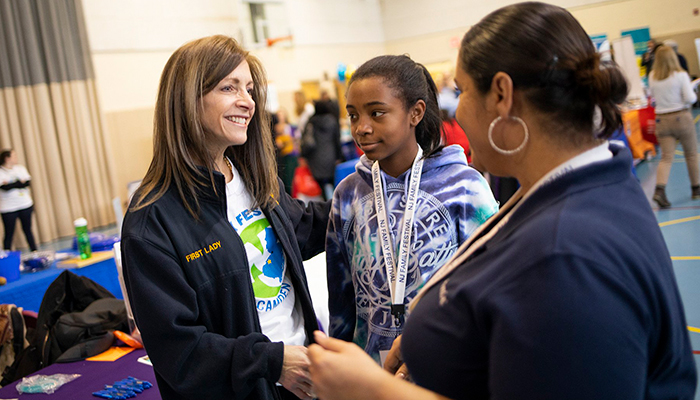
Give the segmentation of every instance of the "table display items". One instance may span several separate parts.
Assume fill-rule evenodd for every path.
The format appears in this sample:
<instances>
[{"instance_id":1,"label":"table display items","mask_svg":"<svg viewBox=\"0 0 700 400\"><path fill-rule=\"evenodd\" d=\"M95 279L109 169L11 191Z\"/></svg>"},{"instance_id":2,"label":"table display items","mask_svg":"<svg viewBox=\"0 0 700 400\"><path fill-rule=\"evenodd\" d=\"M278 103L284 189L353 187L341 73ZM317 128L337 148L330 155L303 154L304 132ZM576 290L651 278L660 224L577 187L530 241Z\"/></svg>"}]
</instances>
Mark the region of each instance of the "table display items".
<instances>
[{"instance_id":1,"label":"table display items","mask_svg":"<svg viewBox=\"0 0 700 400\"><path fill-rule=\"evenodd\" d=\"M89 259L92 255L92 251L89 237L87 227L87 220L81 217L75 220L74 223L76 233L76 237L77 245L81 260L82 259Z\"/></svg>"},{"instance_id":2,"label":"table display items","mask_svg":"<svg viewBox=\"0 0 700 400\"><path fill-rule=\"evenodd\" d=\"M134 397L153 386L150 382L144 380L140 380L130 376L128 378L118 381L111 385L105 385L104 389L93 393L93 396L109 399L125 399Z\"/></svg>"},{"instance_id":3,"label":"table display items","mask_svg":"<svg viewBox=\"0 0 700 400\"><path fill-rule=\"evenodd\" d=\"M54 374L52 375L35 375L23 378L16 386L16 388L19 394L28 393L39 393L52 394L62 386L67 383L81 376L80 374Z\"/></svg>"}]
</instances>

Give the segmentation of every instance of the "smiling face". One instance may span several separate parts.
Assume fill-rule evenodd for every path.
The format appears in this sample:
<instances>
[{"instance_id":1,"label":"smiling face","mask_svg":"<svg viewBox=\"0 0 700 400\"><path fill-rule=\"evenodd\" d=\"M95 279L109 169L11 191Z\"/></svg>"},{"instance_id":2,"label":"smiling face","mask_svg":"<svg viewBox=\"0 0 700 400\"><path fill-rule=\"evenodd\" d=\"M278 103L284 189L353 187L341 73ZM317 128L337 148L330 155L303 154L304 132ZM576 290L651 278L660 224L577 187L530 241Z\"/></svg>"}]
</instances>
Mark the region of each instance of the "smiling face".
<instances>
[{"instance_id":1,"label":"smiling face","mask_svg":"<svg viewBox=\"0 0 700 400\"><path fill-rule=\"evenodd\" d=\"M370 160L378 160L382 169L387 173L393 176L398 176L410 167L418 149L415 133L415 128L422 117L421 105L413 105L407 110L403 102L385 82L382 77L369 77L352 82L347 93L347 109L350 122L352 135L357 144Z\"/></svg>"},{"instance_id":2,"label":"smiling face","mask_svg":"<svg viewBox=\"0 0 700 400\"><path fill-rule=\"evenodd\" d=\"M247 128L255 112L255 103L252 97L252 92L254 84L248 63L244 60L226 77L222 80L208 93L202 99L201 122L207 136L208 146L212 154L221 153L229 146L245 144L247 137Z\"/></svg>"}]
</instances>

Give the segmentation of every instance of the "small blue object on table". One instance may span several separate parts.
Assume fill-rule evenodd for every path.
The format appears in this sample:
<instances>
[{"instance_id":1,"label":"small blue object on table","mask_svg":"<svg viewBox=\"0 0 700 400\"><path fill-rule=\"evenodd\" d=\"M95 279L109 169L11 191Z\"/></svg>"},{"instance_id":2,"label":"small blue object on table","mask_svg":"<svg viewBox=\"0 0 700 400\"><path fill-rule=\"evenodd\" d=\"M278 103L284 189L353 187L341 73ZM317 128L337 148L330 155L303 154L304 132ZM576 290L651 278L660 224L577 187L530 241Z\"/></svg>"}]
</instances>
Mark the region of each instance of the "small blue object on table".
<instances>
[{"instance_id":1,"label":"small blue object on table","mask_svg":"<svg viewBox=\"0 0 700 400\"><path fill-rule=\"evenodd\" d=\"M25 272L21 274L19 279L0 287L0 304L13 304L26 310L38 312L44 294L49 286L66 268L57 268L55 261L50 268L34 272ZM67 268L72 272L78 275L87 277L104 287L117 298L123 299L115 262L113 257L79 268ZM78 254L70 252L72 257Z\"/></svg>"},{"instance_id":2,"label":"small blue object on table","mask_svg":"<svg viewBox=\"0 0 700 400\"><path fill-rule=\"evenodd\" d=\"M72 363L55 363L31 375L76 374L82 375L74 380L65 384L52 394L43 394L19 395L16 389L17 381L0 389L0 399L25 398L39 399L43 398L55 400L82 399L99 399L91 394L105 388L104 386L126 378L132 376L138 379L151 382L154 386L138 394L134 399L139 400L156 400L161 398L156 381L153 367L136 361L147 353L142 349L137 349L112 362L100 361L80 361Z\"/></svg>"}]
</instances>

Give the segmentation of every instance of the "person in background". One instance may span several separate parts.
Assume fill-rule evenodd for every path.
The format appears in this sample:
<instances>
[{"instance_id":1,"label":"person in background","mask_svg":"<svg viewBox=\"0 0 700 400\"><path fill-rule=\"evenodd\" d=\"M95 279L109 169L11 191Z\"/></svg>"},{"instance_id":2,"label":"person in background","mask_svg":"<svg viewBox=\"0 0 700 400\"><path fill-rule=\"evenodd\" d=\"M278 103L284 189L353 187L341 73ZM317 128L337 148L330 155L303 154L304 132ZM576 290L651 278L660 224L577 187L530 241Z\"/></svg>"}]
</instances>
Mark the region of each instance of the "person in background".
<instances>
[{"instance_id":1,"label":"person in background","mask_svg":"<svg viewBox=\"0 0 700 400\"><path fill-rule=\"evenodd\" d=\"M323 251L330 204L311 203L308 207L286 194L276 174L274 146L266 109L266 77L260 61L242 48L234 39L219 34L189 42L175 51L166 64L160 82L154 120L154 157L125 217L121 239L124 278L137 325L153 365L162 399L313 399L314 395L308 373L307 345L312 339L311 333L318 327L302 262Z\"/></svg>"},{"instance_id":2,"label":"person in background","mask_svg":"<svg viewBox=\"0 0 700 400\"><path fill-rule=\"evenodd\" d=\"M295 104L296 106L295 112L298 117L297 130L297 135L301 135L304 131L306 124L311 116L313 115L315 110L314 106L306 97L302 91L298 91L294 93ZM298 140L301 138L297 138Z\"/></svg>"},{"instance_id":3,"label":"person in background","mask_svg":"<svg viewBox=\"0 0 700 400\"><path fill-rule=\"evenodd\" d=\"M278 176L282 179L286 192L291 195L292 191L292 184L295 170L298 164L298 151L296 147L295 130L293 126L288 123L286 110L280 109L276 114L276 121L273 125L273 135L275 139L275 144L277 149L278 171Z\"/></svg>"},{"instance_id":4,"label":"person in background","mask_svg":"<svg viewBox=\"0 0 700 400\"><path fill-rule=\"evenodd\" d=\"M301 156L306 160L314 178L321 187L325 200L331 200L334 186L335 166L343 160L340 139L340 128L338 120L333 112L334 103L329 100L320 100L315 103L315 113L308 121L301 139Z\"/></svg>"},{"instance_id":5,"label":"person in background","mask_svg":"<svg viewBox=\"0 0 700 400\"><path fill-rule=\"evenodd\" d=\"M330 322L329 330L330 336L357 343L377 362L381 362L382 354L390 349L393 341L402 331L406 317L410 320L404 307L468 237L489 217L497 211L497 205L486 182L480 173L469 167L462 148L458 146L443 147L436 86L426 68L405 56L381 56L369 60L356 70L348 84L347 107L353 137L365 154L356 166L356 171L341 182L335 192L327 237L326 251Z\"/></svg>"},{"instance_id":6,"label":"person in background","mask_svg":"<svg viewBox=\"0 0 700 400\"><path fill-rule=\"evenodd\" d=\"M666 195L665 189L673 162L676 148L676 141L680 141L684 154L691 185L691 193L692 199L700 199L700 168L698 163L697 144L697 135L690 107L698 99L692 88L688 73L680 67L676 53L670 46L662 45L656 50L654 66L649 76L649 86L656 103L656 129L655 133L661 149L661 159L658 167L656 179L656 186L653 198L660 208L669 208L671 204Z\"/></svg>"},{"instance_id":7,"label":"person in background","mask_svg":"<svg viewBox=\"0 0 700 400\"><path fill-rule=\"evenodd\" d=\"M459 94L455 86L453 77L451 73L445 72L442 76L440 83L438 97L438 105L441 110L446 110L449 118L454 118L458 102L458 98Z\"/></svg>"},{"instance_id":8,"label":"person in background","mask_svg":"<svg viewBox=\"0 0 700 400\"><path fill-rule=\"evenodd\" d=\"M627 85L623 73L614 64L602 64L588 35L575 18L562 7L528 1L500 8L476 23L462 39L455 78L461 92L457 118L469 138L475 164L494 174L518 177L520 191L460 247L455 256L432 277L411 304L412 314L384 364L392 372L404 362L399 374L410 373L416 386L382 371L354 345L316 334L316 343L309 348L313 384L320 399L451 399L626 400L694 399L697 374L683 307L669 254L658 223L644 193L630 171L631 155L627 149L608 144L604 139L622 123L618 105L626 99ZM594 123L594 115L600 112L600 123Z\"/></svg>"},{"instance_id":9,"label":"person in background","mask_svg":"<svg viewBox=\"0 0 700 400\"><path fill-rule=\"evenodd\" d=\"M330 113L334 116L336 120L340 120L340 111L338 102L336 98L331 96L331 89L322 88L320 94L320 101L327 103L327 107L330 111ZM326 81L329 82L331 81Z\"/></svg>"},{"instance_id":10,"label":"person in background","mask_svg":"<svg viewBox=\"0 0 700 400\"><path fill-rule=\"evenodd\" d=\"M645 67L646 75L648 76L652 68L654 60L654 55L656 50L661 44L654 39L650 39L647 43L647 51L642 55L642 59L641 66Z\"/></svg>"},{"instance_id":11,"label":"person in background","mask_svg":"<svg viewBox=\"0 0 700 400\"><path fill-rule=\"evenodd\" d=\"M469 146L469 142L463 130L459 125L454 117L449 117L449 111L444 109L440 109L440 115L442 122L442 127L444 134L444 144L446 146L455 144L461 146L467 159L468 163L471 163L471 156Z\"/></svg>"},{"instance_id":12,"label":"person in background","mask_svg":"<svg viewBox=\"0 0 700 400\"><path fill-rule=\"evenodd\" d=\"M350 129L349 122L347 118L340 119L341 146L342 156L346 161L355 160L360 156L357 145L353 139Z\"/></svg>"},{"instance_id":13,"label":"person in background","mask_svg":"<svg viewBox=\"0 0 700 400\"><path fill-rule=\"evenodd\" d=\"M12 149L8 149L0 152L0 215L1 213L4 229L4 237L3 248L6 250L11 250L17 218L19 219L29 247L31 251L37 251L37 246L32 231L32 225L31 221L34 205L29 189L31 177L26 168L18 163L16 152Z\"/></svg>"},{"instance_id":14,"label":"person in background","mask_svg":"<svg viewBox=\"0 0 700 400\"><path fill-rule=\"evenodd\" d=\"M686 73L690 73L689 72L688 66L686 58L683 55L678 52L678 45L676 41L672 39L666 39L668 40L664 40L663 44L668 47L672 48L678 59L679 64L680 68L686 72Z\"/></svg>"}]
</instances>

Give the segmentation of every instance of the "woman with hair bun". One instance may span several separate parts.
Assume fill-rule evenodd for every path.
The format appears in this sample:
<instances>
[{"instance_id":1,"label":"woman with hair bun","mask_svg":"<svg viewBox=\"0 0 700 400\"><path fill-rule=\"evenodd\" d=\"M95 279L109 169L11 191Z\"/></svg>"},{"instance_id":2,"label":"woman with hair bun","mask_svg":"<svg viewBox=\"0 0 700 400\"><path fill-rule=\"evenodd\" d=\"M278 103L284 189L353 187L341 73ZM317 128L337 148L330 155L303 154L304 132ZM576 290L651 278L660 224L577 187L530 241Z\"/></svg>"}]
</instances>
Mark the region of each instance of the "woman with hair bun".
<instances>
[{"instance_id":1,"label":"woman with hair bun","mask_svg":"<svg viewBox=\"0 0 700 400\"><path fill-rule=\"evenodd\" d=\"M693 399L696 386L696 371L681 301L666 245L647 199L630 170L630 152L604 140L621 122L617 105L624 100L628 87L616 66L601 63L586 32L567 10L553 5L531 2L511 5L492 12L469 30L463 39L457 64L456 82L461 91L456 117L470 140L474 165L495 175L516 177L522 188L461 246L453 258L434 275L410 305L412 314L384 366L398 375L411 374L414 386L375 368L356 346L316 334L317 345L309 347L312 380L319 398L348 399Z\"/></svg>"}]
</instances>

